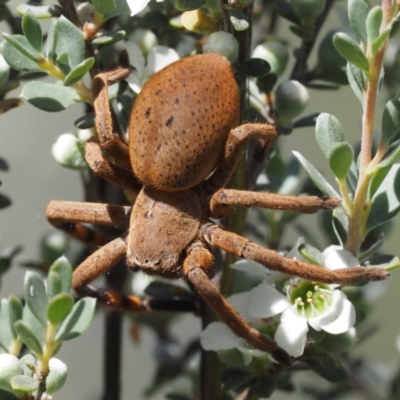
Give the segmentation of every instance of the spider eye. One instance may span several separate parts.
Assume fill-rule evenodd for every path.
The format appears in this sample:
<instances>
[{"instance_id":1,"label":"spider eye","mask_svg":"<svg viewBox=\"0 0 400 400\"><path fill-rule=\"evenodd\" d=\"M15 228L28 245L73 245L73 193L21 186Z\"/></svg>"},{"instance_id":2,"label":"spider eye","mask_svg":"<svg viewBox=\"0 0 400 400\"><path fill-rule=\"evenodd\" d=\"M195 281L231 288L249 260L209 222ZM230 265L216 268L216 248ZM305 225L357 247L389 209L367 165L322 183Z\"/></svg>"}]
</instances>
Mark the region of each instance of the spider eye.
<instances>
[{"instance_id":1,"label":"spider eye","mask_svg":"<svg viewBox=\"0 0 400 400\"><path fill-rule=\"evenodd\" d=\"M160 259L154 261L154 266L156 266L160 265L161 261Z\"/></svg>"}]
</instances>

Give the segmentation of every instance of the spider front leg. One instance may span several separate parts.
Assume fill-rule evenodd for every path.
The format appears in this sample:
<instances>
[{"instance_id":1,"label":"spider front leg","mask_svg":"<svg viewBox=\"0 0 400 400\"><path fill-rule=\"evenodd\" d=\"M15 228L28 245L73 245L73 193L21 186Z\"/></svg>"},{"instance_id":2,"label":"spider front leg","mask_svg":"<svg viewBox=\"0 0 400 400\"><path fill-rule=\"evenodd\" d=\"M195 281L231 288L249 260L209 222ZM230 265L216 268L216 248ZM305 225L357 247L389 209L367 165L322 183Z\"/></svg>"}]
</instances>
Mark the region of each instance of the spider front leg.
<instances>
[{"instance_id":1,"label":"spider front leg","mask_svg":"<svg viewBox=\"0 0 400 400\"><path fill-rule=\"evenodd\" d=\"M189 250L188 255L183 264L183 270L186 277L192 284L199 295L210 305L225 324L239 337L243 339L255 348L269 353L273 356L275 360L282 364L287 365L291 365L291 358L284 350L280 348L274 340L262 334L258 331L250 326L228 301L223 297L217 287L211 281L204 271L211 267L213 262L213 258L211 254L199 240L193 244Z\"/></svg>"},{"instance_id":2,"label":"spider front leg","mask_svg":"<svg viewBox=\"0 0 400 400\"><path fill-rule=\"evenodd\" d=\"M207 242L239 257L253 260L263 265L269 269L278 271L312 281L329 284L334 284L350 285L368 281L381 280L386 279L389 275L388 271L378 268L355 267L342 269L332 270L297 260L284 257L274 251L264 248L245 238L232 232L226 231L214 224L210 223L202 226L202 234Z\"/></svg>"}]
</instances>

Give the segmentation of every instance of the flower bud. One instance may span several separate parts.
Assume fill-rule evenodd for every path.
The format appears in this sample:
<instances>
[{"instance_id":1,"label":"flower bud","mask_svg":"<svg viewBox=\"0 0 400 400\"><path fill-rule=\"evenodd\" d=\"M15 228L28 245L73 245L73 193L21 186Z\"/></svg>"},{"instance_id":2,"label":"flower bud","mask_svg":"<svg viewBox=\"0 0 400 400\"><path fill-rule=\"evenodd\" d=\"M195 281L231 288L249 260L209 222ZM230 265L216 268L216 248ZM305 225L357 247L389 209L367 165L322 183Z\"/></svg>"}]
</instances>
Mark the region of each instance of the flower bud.
<instances>
[{"instance_id":1,"label":"flower bud","mask_svg":"<svg viewBox=\"0 0 400 400\"><path fill-rule=\"evenodd\" d=\"M133 33L130 37L130 40L134 43L136 43L144 54L148 54L151 48L152 48L158 44L158 41L156 36L151 30L138 28Z\"/></svg>"},{"instance_id":2,"label":"flower bud","mask_svg":"<svg viewBox=\"0 0 400 400\"><path fill-rule=\"evenodd\" d=\"M300 18L304 26L309 27L313 27L316 19L321 14L325 7L325 0L291 0L290 2L294 13Z\"/></svg>"},{"instance_id":3,"label":"flower bud","mask_svg":"<svg viewBox=\"0 0 400 400\"><path fill-rule=\"evenodd\" d=\"M49 362L49 367L50 371L46 379L46 394L52 394L61 389L65 382L67 377L67 365L60 360L56 358L51 358Z\"/></svg>"},{"instance_id":4,"label":"flower bud","mask_svg":"<svg viewBox=\"0 0 400 400\"><path fill-rule=\"evenodd\" d=\"M23 369L18 358L11 354L3 353L5 354L0 354L0 389L7 391L12 392L10 381L13 376L23 374Z\"/></svg>"},{"instance_id":5,"label":"flower bud","mask_svg":"<svg viewBox=\"0 0 400 400\"><path fill-rule=\"evenodd\" d=\"M61 256L65 253L68 246L68 239L66 235L58 231L54 231L44 236L41 242L40 252L41 254L41 258L45 263L50 264L52 263Z\"/></svg>"},{"instance_id":6,"label":"flower bud","mask_svg":"<svg viewBox=\"0 0 400 400\"><path fill-rule=\"evenodd\" d=\"M289 53L286 46L281 43L277 41L268 41L264 43L257 46L254 51L252 57L255 58L259 58L263 59L269 63L271 68L271 72L277 75L281 75L286 67L289 59Z\"/></svg>"},{"instance_id":7,"label":"flower bud","mask_svg":"<svg viewBox=\"0 0 400 400\"><path fill-rule=\"evenodd\" d=\"M278 112L280 122L285 124L290 122L304 111L308 104L309 99L309 95L307 90L300 82L293 80L290 81L282 82L277 88L275 92L275 106Z\"/></svg>"},{"instance_id":8,"label":"flower bud","mask_svg":"<svg viewBox=\"0 0 400 400\"><path fill-rule=\"evenodd\" d=\"M66 133L59 136L56 142L52 148L52 153L57 162L64 166L68 168L75 169L84 169L87 165L85 159L84 160L83 144L78 138L77 136L71 133Z\"/></svg>"},{"instance_id":9,"label":"flower bud","mask_svg":"<svg viewBox=\"0 0 400 400\"><path fill-rule=\"evenodd\" d=\"M235 37L231 34L227 32L220 31L213 33L208 37L203 46L203 53L218 53L223 55L228 58L228 59L232 64L237 60L239 51L239 46L237 41Z\"/></svg>"}]
</instances>

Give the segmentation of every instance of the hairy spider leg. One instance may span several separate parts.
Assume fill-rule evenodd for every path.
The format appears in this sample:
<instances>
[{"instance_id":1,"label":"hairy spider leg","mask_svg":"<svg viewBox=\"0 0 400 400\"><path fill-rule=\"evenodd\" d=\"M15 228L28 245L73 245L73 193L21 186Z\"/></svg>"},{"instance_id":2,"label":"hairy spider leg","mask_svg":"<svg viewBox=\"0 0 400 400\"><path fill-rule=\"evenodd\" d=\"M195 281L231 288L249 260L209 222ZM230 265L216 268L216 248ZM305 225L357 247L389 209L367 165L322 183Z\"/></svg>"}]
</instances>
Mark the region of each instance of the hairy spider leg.
<instances>
[{"instance_id":1,"label":"hairy spider leg","mask_svg":"<svg viewBox=\"0 0 400 400\"><path fill-rule=\"evenodd\" d=\"M100 302L108 306L125 311L136 312L170 311L185 312L192 312L197 311L195 301L185 300L172 300L150 299L142 300L138 296L130 295L122 295L116 292L92 286L88 284L100 276L106 274L115 264L126 256L126 241L122 238L116 238L93 253L80 264L74 272L73 277L72 286L76 293L81 297L88 296L94 297Z\"/></svg>"},{"instance_id":2,"label":"hairy spider leg","mask_svg":"<svg viewBox=\"0 0 400 400\"><path fill-rule=\"evenodd\" d=\"M229 212L231 208L236 206L247 207L259 207L277 210L293 211L305 214L314 213L320 210L330 210L335 208L340 204L341 200L337 198L331 197L320 198L316 196L297 196L283 195L274 193L260 192L230 189L221 189L212 196L210 203L210 207L212 215L218 215L222 216Z\"/></svg>"},{"instance_id":3,"label":"hairy spider leg","mask_svg":"<svg viewBox=\"0 0 400 400\"><path fill-rule=\"evenodd\" d=\"M161 311L192 312L198 312L195 300L168 300L154 299L142 300L138 297L121 295L115 292L89 285L93 280L109 271L115 264L126 256L126 243L124 238L116 238L94 252L79 265L74 272L72 286L78 295L95 297L102 303L121 310L138 312ZM100 246L104 244L104 239L101 235L81 223L88 223L96 225L117 226L126 227L129 223L131 207L96 203L86 203L62 201L50 201L46 211L46 216L53 226L64 231L79 240Z\"/></svg>"},{"instance_id":4,"label":"hairy spider leg","mask_svg":"<svg viewBox=\"0 0 400 400\"><path fill-rule=\"evenodd\" d=\"M210 280L205 271L206 271L213 265L213 257L201 241L197 241L192 244L184 261L183 266L184 273L187 279L192 285L196 291L214 310L220 318L236 335L244 340L257 349L270 353L275 359L278 362L285 365L290 365L292 362L290 357L274 340L251 327L248 323L228 301L223 297L215 284Z\"/></svg>"},{"instance_id":5,"label":"hairy spider leg","mask_svg":"<svg viewBox=\"0 0 400 400\"><path fill-rule=\"evenodd\" d=\"M239 257L253 260L263 265L269 269L278 271L312 281L329 284L334 284L351 285L369 281L374 281L386 279L389 275L389 272L383 269L377 268L356 267L332 270L297 260L287 258L272 250L270 250L256 244L248 239L229 231L224 230L217 225L210 223L203 225L201 230L204 238L207 242Z\"/></svg>"}]
</instances>

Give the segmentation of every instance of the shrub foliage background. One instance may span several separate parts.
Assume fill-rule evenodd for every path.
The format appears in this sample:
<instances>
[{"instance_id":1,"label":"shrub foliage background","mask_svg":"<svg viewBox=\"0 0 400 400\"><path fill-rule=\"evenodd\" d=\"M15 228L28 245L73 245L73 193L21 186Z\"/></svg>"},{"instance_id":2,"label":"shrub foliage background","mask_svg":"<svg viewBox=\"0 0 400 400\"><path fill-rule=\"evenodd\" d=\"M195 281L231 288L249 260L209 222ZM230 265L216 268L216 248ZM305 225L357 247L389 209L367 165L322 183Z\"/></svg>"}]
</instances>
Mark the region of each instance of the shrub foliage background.
<instances>
[{"instance_id":1,"label":"shrub foliage background","mask_svg":"<svg viewBox=\"0 0 400 400\"><path fill-rule=\"evenodd\" d=\"M362 0L350 0L344 16L344 5L331 0L235 0L107 0L87 2L60 1L52 4L20 4L15 13L4 0L0 2L0 19L8 25L1 44L0 81L0 111L4 113L27 102L46 112L61 112L77 102L82 104L82 116L71 124L71 132L61 135L54 126L54 146L50 149L57 163L80 172L85 200L127 204L128 200L121 191L97 178L88 168L84 156L84 142L94 135L91 80L97 72L119 67L119 53L126 49L133 70L127 80L112 87L109 94L119 123L125 132L131 106L145 81L156 71L179 58L198 52L218 52L226 55L235 67L250 77L241 87L242 101L241 121L265 121L276 124L281 137L266 163L256 143L249 145L231 182L234 187L273 191L285 194L315 194L339 197L343 204L332 213L320 215L322 225L310 231L307 220L292 213L263 210L237 210L223 224L231 230L244 233L263 245L300 257L327 268L332 264L376 266L393 271L400 263L398 256L385 254L384 239L395 228L392 220L400 209L400 169L396 162L400 154L399 43L397 17L400 5L387 0L374 6ZM397 365L378 374L375 361L354 356L353 349L374 331L369 318L374 284L340 290L334 287L321 288L333 298L340 291L342 309L348 307L354 318L346 325L316 323L313 318L337 303L329 301L311 315L289 292L306 286L305 296L311 298L321 289L302 281L287 281L288 277L270 276L253 264L236 262L230 255L217 254L217 277L221 290L256 327L279 341L286 326L292 331L301 326L304 332L293 338L295 346L286 348L287 339L280 343L298 360L289 368L272 363L268 356L235 342L203 307L199 315L204 326L214 322L198 338L177 353L173 351L178 344L169 332L178 315L135 316L135 325L146 324L158 334L155 355L157 369L145 395L150 396L163 389L170 399L254 399L270 397L277 391L301 393L309 398L342 398L345 394L374 399L398 398L400 370ZM66 365L55 357L62 342L80 335L90 325L95 303L90 299L74 300L70 292L71 268L65 254L74 266L88 254L88 249L72 245L60 232L39 239L41 247L39 259L23 259L24 266L35 270L26 274L23 300L13 295L0 303L0 399L55 399L66 378ZM361 106L350 111L361 125L357 143L350 143L350 135L335 116L325 113L304 114L310 98L310 88L322 91L326 97L348 83ZM120 399L118 372L121 314L106 313L107 348L104 365L104 399ZM297 152L288 158L279 148L282 142L291 140L292 135L302 135L326 157L326 171L330 170L331 176L323 177L313 163ZM146 279L142 296L197 301L188 288L180 283ZM143 286L142 276L128 277L122 264L106 278L107 284L118 289ZM290 319L275 314L250 304L273 304L288 289L287 307L296 306ZM15 265L21 249L19 244L0 253L0 273L4 274ZM322 386L311 386L295 379L299 371L308 371L311 377L319 376ZM328 32L322 30L336 12L342 14L342 26ZM293 226L300 239L287 246L286 231ZM0 208L9 207L12 201L2 192L0 199ZM281 24L289 26L287 34L279 36ZM121 234L111 227L105 233L111 236ZM18 84L21 88L21 98L13 97ZM7 162L0 158L0 169L7 170ZM384 103L383 112L379 112L376 105ZM326 244L338 246L325 251Z\"/></svg>"}]
</instances>

